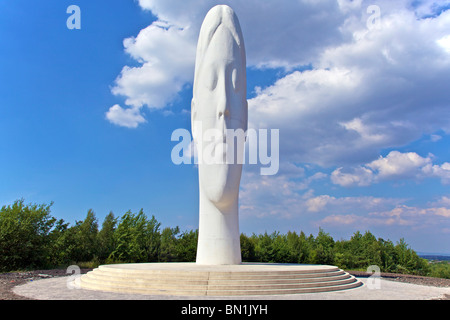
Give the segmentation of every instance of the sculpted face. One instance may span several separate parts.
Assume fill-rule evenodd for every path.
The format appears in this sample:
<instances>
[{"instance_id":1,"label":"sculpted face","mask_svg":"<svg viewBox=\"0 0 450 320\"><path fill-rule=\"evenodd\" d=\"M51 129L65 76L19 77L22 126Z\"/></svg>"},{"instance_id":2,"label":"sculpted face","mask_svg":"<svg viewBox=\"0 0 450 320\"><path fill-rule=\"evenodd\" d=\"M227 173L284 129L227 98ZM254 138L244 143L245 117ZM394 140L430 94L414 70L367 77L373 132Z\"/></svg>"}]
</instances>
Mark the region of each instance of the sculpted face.
<instances>
[{"instance_id":1,"label":"sculpted face","mask_svg":"<svg viewBox=\"0 0 450 320\"><path fill-rule=\"evenodd\" d=\"M231 201L235 201L239 188L242 169L236 158L239 147L243 147L241 143L227 141L227 134L239 129L244 133L247 129L248 110L246 96L246 70L245 51L242 34L235 13L227 6L218 6L208 13L200 31L194 83L194 93L192 103L192 133L197 146L198 153L203 158L199 162L199 175L200 187L208 198L219 207L228 205ZM226 158L230 152L235 155L234 159Z\"/></svg>"}]
</instances>

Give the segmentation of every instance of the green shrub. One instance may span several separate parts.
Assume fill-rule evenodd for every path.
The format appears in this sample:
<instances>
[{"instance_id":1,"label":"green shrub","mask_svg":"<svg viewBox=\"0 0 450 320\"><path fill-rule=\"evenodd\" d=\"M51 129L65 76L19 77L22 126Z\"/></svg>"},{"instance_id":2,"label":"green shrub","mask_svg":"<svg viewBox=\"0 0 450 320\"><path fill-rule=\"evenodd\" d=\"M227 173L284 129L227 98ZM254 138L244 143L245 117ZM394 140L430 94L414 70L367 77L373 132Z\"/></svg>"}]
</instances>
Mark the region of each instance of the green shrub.
<instances>
[{"instance_id":1,"label":"green shrub","mask_svg":"<svg viewBox=\"0 0 450 320\"><path fill-rule=\"evenodd\" d=\"M430 276L435 277L441 278L450 279L450 263L446 261L442 261L437 263L432 263L430 266Z\"/></svg>"},{"instance_id":2,"label":"green shrub","mask_svg":"<svg viewBox=\"0 0 450 320\"><path fill-rule=\"evenodd\" d=\"M52 204L48 205L44 204L40 205L34 204L25 205L23 199L15 201L13 205L7 206L3 206L0 211L0 271L6 271L33 268L45 266L49 265L49 259L48 252L50 244L50 231L55 223L56 219L50 215L50 208Z\"/></svg>"},{"instance_id":3,"label":"green shrub","mask_svg":"<svg viewBox=\"0 0 450 320\"><path fill-rule=\"evenodd\" d=\"M159 230L160 224L153 215L149 221L141 208L138 214L134 214L129 211L122 216L117 228L114 233L115 248L107 259L133 263L158 261L158 256L160 244L160 235Z\"/></svg>"},{"instance_id":4,"label":"green shrub","mask_svg":"<svg viewBox=\"0 0 450 320\"><path fill-rule=\"evenodd\" d=\"M142 209L137 213L127 212L118 220L111 211L105 218L100 231L94 211L89 209L84 221L77 221L73 227L61 219L57 221L50 213L51 205L24 204L24 200L18 200L12 205L2 207L0 211L0 272L24 269L43 268L76 264L86 267L94 267L104 263L148 262L194 262L196 257L198 230L180 231L179 227L159 229L161 225L153 215L149 220ZM371 265L378 265L381 271L425 275L443 278L450 278L450 264L446 262L429 264L427 260L420 258L403 239L396 243L376 237L368 231L363 234L357 230L349 240L336 241L320 228L317 236L310 235L306 237L304 233L289 232L285 234L277 232L248 236L240 234L242 260L260 262L330 264L346 269L366 270Z\"/></svg>"}]
</instances>

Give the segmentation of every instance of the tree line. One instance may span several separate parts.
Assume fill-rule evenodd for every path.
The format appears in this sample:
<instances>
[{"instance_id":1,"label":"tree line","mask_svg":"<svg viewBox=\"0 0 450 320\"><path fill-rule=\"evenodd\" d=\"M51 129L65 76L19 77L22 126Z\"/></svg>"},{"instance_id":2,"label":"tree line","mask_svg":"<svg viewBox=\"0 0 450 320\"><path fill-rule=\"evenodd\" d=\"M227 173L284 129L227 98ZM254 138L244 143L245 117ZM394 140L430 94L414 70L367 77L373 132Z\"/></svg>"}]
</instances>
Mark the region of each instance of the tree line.
<instances>
[{"instance_id":1,"label":"tree line","mask_svg":"<svg viewBox=\"0 0 450 320\"><path fill-rule=\"evenodd\" d=\"M93 210L88 210L86 218L72 225L51 215L51 204L27 204L21 199L8 206L3 206L0 211L0 271L50 268L89 263L91 267L107 263L178 262L195 262L198 234L198 230L181 231L179 227L163 229L153 214L149 219L142 209L136 213L129 211L117 218L111 211L103 221L101 228ZM382 272L391 272L424 275L432 275L432 267L427 260L420 258L414 250L402 239L395 244L391 241L376 237L368 231L363 234L357 230L349 240L335 240L320 228L317 236L312 235L306 236L303 231L284 234L278 232L240 236L242 258L244 262L298 263L335 265L343 269L364 270L371 265L377 265ZM439 277L449 271L445 266Z\"/></svg>"}]
</instances>

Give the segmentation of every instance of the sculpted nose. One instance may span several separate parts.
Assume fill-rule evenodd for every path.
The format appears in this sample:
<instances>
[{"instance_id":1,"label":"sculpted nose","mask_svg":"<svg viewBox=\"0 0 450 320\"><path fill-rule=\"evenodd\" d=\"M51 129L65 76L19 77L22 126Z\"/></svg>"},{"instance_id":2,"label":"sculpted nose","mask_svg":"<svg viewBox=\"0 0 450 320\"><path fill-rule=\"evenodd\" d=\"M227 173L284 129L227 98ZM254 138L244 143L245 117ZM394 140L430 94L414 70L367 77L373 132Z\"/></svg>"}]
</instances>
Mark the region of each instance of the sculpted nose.
<instances>
[{"instance_id":1,"label":"sculpted nose","mask_svg":"<svg viewBox=\"0 0 450 320\"><path fill-rule=\"evenodd\" d=\"M230 117L230 102L227 94L223 94L221 98L217 109L218 115L219 120L225 120Z\"/></svg>"},{"instance_id":2,"label":"sculpted nose","mask_svg":"<svg viewBox=\"0 0 450 320\"><path fill-rule=\"evenodd\" d=\"M223 95L220 100L218 106L217 110L218 128L221 132L223 135L224 140L228 127L228 122L230 114L229 105L229 101L225 95Z\"/></svg>"},{"instance_id":3,"label":"sculpted nose","mask_svg":"<svg viewBox=\"0 0 450 320\"><path fill-rule=\"evenodd\" d=\"M227 108L223 108L225 109L220 110L218 114L219 119L224 119L229 118L230 114L229 109Z\"/></svg>"}]
</instances>

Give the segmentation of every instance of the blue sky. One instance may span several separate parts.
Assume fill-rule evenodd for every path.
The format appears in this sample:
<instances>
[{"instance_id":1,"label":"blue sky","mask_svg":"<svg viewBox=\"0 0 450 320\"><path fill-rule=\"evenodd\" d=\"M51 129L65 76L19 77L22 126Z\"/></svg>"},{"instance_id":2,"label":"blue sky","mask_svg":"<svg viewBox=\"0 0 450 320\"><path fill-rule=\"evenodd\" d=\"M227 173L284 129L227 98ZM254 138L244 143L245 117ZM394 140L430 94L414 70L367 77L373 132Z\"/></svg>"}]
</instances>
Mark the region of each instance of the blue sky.
<instances>
[{"instance_id":1,"label":"blue sky","mask_svg":"<svg viewBox=\"0 0 450 320\"><path fill-rule=\"evenodd\" d=\"M256 166L244 165L240 197L240 229L246 234L289 230L317 234L319 226L336 238L348 238L356 231L371 230L376 236L397 241L402 237L417 251L450 253L450 100L448 96L450 77L450 6L448 1L358 1L339 0L301 1L239 1L224 1L236 11L241 23L247 48L249 116L250 128L280 129L280 170L275 176L260 176ZM21 198L34 203L53 203L52 214L71 223L83 219L91 207L100 221L112 210L116 216L143 208L147 215L154 215L165 226L193 229L198 227L198 192L197 169L192 165L174 165L171 160L171 133L178 128L190 129L190 105L196 42L203 16L217 1L131 0L117 2L97 1L12 1L0 1L0 202L3 206ZM69 30L66 25L68 5L77 4L81 10L81 30ZM377 6L380 15L374 15L368 6Z\"/></svg>"}]
</instances>

